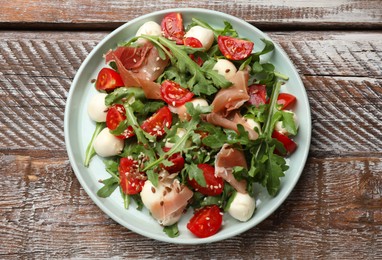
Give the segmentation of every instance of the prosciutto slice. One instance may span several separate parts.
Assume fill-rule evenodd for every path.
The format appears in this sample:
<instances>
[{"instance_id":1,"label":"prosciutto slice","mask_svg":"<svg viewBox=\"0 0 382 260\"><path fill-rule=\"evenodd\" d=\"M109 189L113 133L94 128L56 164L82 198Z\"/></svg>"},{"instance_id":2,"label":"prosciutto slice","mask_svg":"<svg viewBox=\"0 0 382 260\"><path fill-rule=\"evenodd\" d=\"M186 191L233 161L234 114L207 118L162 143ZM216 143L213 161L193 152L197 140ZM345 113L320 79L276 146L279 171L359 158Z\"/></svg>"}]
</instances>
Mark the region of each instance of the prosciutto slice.
<instances>
[{"instance_id":1,"label":"prosciutto slice","mask_svg":"<svg viewBox=\"0 0 382 260\"><path fill-rule=\"evenodd\" d=\"M144 59L143 59L135 64L139 64L139 67L131 65L131 61L125 61L130 59L127 57L131 51L130 49L126 50L119 48L134 48L132 47L120 47L113 51L108 52L105 57L106 62L115 61L119 72L124 83L125 87L140 87L144 90L145 96L149 99L162 99L160 93L160 84L153 82L161 75L168 64L169 60L168 59L162 60L159 56L157 49L150 44L151 48L145 45L148 51L140 51L141 54L145 53Z\"/></svg>"},{"instance_id":2,"label":"prosciutto slice","mask_svg":"<svg viewBox=\"0 0 382 260\"><path fill-rule=\"evenodd\" d=\"M138 47L122 46L108 52L105 56L106 63L107 63L114 59L114 57L118 57L118 58L123 64L126 69L133 69L138 68L141 66L145 59L148 53L153 47L153 45L149 44L145 44L144 46Z\"/></svg>"},{"instance_id":3,"label":"prosciutto slice","mask_svg":"<svg viewBox=\"0 0 382 260\"><path fill-rule=\"evenodd\" d=\"M161 225L166 226L172 225L178 221L182 215L189 201L193 197L193 192L186 186L179 183L179 180L175 179L171 179L171 182L160 182L156 188L150 181L146 181L141 193L142 202L143 202L146 208L148 208L152 215Z\"/></svg>"},{"instance_id":4,"label":"prosciutto slice","mask_svg":"<svg viewBox=\"0 0 382 260\"><path fill-rule=\"evenodd\" d=\"M222 177L226 181L232 185L238 192L242 193L246 193L246 188L247 184L245 180L238 181L233 174L233 167L238 166L243 167L247 169L247 165L244 153L240 150L235 149L231 147L227 144L224 144L219 152L216 157L215 164L215 175Z\"/></svg>"},{"instance_id":5,"label":"prosciutto slice","mask_svg":"<svg viewBox=\"0 0 382 260\"><path fill-rule=\"evenodd\" d=\"M204 117L205 120L211 124L220 126L224 128L233 130L237 132L238 132L237 124L238 125L239 124L243 125L244 129L248 132L249 139L252 140L256 140L258 137L258 133L251 127L249 125L246 121L246 119L241 116L238 112L234 112L229 115L225 117L221 114L212 112Z\"/></svg>"},{"instance_id":6,"label":"prosciutto slice","mask_svg":"<svg viewBox=\"0 0 382 260\"><path fill-rule=\"evenodd\" d=\"M227 115L231 111L235 110L242 106L245 102L249 100L248 89L247 91L249 74L248 71L238 71L230 80L233 84L231 87L224 89L219 90L214 99L212 103L214 113L220 113L223 115Z\"/></svg>"}]
</instances>

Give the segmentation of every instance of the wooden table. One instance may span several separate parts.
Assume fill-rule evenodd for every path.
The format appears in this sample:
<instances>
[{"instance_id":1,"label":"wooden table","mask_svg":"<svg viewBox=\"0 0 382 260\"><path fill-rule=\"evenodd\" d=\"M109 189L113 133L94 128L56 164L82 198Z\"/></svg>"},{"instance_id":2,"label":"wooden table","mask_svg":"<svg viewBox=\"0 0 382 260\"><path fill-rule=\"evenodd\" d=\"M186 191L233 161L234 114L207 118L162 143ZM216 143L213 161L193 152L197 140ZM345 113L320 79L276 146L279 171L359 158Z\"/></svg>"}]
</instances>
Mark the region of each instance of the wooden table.
<instances>
[{"instance_id":1,"label":"wooden table","mask_svg":"<svg viewBox=\"0 0 382 260\"><path fill-rule=\"evenodd\" d=\"M1 0L0 27L0 188L0 258L166 258L267 259L271 258L304 259L373 259L382 258L382 34L382 2L378 0L262 1L258 0L170 1L147 0L143 1L109 1L83 0L61 1L39 0ZM79 66L95 45L113 29L137 16L161 9L175 7L199 7L222 11L246 20L268 33L287 53L299 71L305 86L311 106L313 131L309 157L301 178L291 195L277 211L259 225L239 236L220 242L198 246L167 244L140 236L113 221L94 204L79 184L69 164L64 141L63 122L65 104L70 85Z\"/></svg>"}]
</instances>

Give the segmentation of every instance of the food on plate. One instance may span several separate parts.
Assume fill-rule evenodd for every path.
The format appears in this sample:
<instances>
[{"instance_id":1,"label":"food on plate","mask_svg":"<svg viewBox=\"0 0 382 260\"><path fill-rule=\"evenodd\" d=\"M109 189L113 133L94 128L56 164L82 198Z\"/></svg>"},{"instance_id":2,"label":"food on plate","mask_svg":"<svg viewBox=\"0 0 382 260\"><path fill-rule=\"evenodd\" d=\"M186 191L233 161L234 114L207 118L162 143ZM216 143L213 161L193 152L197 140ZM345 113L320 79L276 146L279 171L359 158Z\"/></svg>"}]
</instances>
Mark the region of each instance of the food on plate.
<instances>
[{"instance_id":1,"label":"food on plate","mask_svg":"<svg viewBox=\"0 0 382 260\"><path fill-rule=\"evenodd\" d=\"M169 13L159 21L147 21L139 28L134 37L105 53L105 66L100 71L95 82L97 93L89 102L88 112L96 127L86 152L85 166L89 165L91 158L97 154L104 159L106 171L110 174L110 178L101 181L103 185L97 194L102 197L108 197L119 187L126 209L134 199L138 209L147 208L151 215L170 237L179 235L177 224L187 210L193 210L194 214L188 221L187 228L194 236L202 238L212 236L224 228L223 217L229 216L241 222L250 220L256 210L255 183L263 185L271 196L276 196L281 187L280 180L288 168L285 158L293 153L298 148L293 139L298 133L298 121L293 109L297 100L293 94L283 92L282 87L289 77L278 72L273 64L262 61L261 56L273 52L274 46L270 40L262 39L262 46L256 46L252 40L242 38L229 22L224 22L223 28L215 28L201 20L194 18L190 24L185 25L181 13Z\"/></svg>"}]
</instances>

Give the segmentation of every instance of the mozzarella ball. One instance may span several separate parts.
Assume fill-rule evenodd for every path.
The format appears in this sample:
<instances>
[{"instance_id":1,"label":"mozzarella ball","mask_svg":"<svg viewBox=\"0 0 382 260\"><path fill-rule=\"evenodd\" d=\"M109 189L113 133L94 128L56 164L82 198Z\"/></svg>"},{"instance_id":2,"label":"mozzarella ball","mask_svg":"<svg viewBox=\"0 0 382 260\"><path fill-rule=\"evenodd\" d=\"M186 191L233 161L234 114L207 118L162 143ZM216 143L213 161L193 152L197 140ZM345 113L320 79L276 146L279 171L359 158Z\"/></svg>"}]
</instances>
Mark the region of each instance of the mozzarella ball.
<instances>
[{"instance_id":1,"label":"mozzarella ball","mask_svg":"<svg viewBox=\"0 0 382 260\"><path fill-rule=\"evenodd\" d=\"M288 130L283 127L283 125L282 121L277 121L275 125L275 130L284 135L286 135L288 136L292 134L288 132ZM285 110L285 112L292 113L293 115L293 119L295 123L296 127L296 129L298 129L299 123L297 117L297 116L293 111Z\"/></svg>"},{"instance_id":2,"label":"mozzarella ball","mask_svg":"<svg viewBox=\"0 0 382 260\"><path fill-rule=\"evenodd\" d=\"M207 50L211 47L214 41L214 34L212 30L199 26L193 26L193 28L192 26L188 32L187 31L184 37L186 38L188 37L192 37L197 39L201 42L203 47Z\"/></svg>"},{"instance_id":3,"label":"mozzarella ball","mask_svg":"<svg viewBox=\"0 0 382 260\"><path fill-rule=\"evenodd\" d=\"M108 128L104 128L97 136L95 140L94 139L93 148L94 148L96 153L100 156L105 157L117 155L121 153L124 147L124 140L118 138L112 134L110 132Z\"/></svg>"},{"instance_id":4,"label":"mozzarella ball","mask_svg":"<svg viewBox=\"0 0 382 260\"><path fill-rule=\"evenodd\" d=\"M158 184L157 188L153 185L151 181L147 180L142 188L142 192L141 190L140 194L142 201L142 202L147 209L151 210L152 206L160 199L165 188L163 185Z\"/></svg>"},{"instance_id":5,"label":"mozzarella ball","mask_svg":"<svg viewBox=\"0 0 382 260\"><path fill-rule=\"evenodd\" d=\"M249 220L252 216L254 212L256 207L256 203L254 198L252 197L247 193L243 193L237 192L228 210L228 213L234 218L240 221L244 222Z\"/></svg>"},{"instance_id":6,"label":"mozzarella ball","mask_svg":"<svg viewBox=\"0 0 382 260\"><path fill-rule=\"evenodd\" d=\"M145 23L137 30L136 36L146 35L157 36L161 36L162 32L161 30L161 26L157 23L153 21L149 21ZM149 41L146 39L141 38L136 41L136 43L139 45L143 45Z\"/></svg>"},{"instance_id":7,"label":"mozzarella ball","mask_svg":"<svg viewBox=\"0 0 382 260\"><path fill-rule=\"evenodd\" d=\"M224 59L218 59L217 63L214 65L213 70L215 70L221 75L222 75L228 80L234 76L236 74L237 70L235 66L231 61Z\"/></svg>"},{"instance_id":8,"label":"mozzarella ball","mask_svg":"<svg viewBox=\"0 0 382 260\"><path fill-rule=\"evenodd\" d=\"M87 111L89 116L93 121L100 122L104 122L106 121L107 109L108 109L106 105L105 104L105 97L108 95L105 93L96 93L90 100Z\"/></svg>"},{"instance_id":9,"label":"mozzarella ball","mask_svg":"<svg viewBox=\"0 0 382 260\"><path fill-rule=\"evenodd\" d=\"M260 123L256 121L251 118L247 118L245 119L247 124L250 128L255 130L256 131L261 134L261 127Z\"/></svg>"},{"instance_id":10,"label":"mozzarella ball","mask_svg":"<svg viewBox=\"0 0 382 260\"><path fill-rule=\"evenodd\" d=\"M185 105L184 103L184 105L177 107L175 107L170 105L168 106L171 112L177 114L178 114L180 120L185 121L185 120L189 120L190 118L189 114L187 113L187 109ZM199 106L201 107L205 107L209 106L208 102L205 99L201 98L195 98L190 101L193 105L195 107Z\"/></svg>"}]
</instances>

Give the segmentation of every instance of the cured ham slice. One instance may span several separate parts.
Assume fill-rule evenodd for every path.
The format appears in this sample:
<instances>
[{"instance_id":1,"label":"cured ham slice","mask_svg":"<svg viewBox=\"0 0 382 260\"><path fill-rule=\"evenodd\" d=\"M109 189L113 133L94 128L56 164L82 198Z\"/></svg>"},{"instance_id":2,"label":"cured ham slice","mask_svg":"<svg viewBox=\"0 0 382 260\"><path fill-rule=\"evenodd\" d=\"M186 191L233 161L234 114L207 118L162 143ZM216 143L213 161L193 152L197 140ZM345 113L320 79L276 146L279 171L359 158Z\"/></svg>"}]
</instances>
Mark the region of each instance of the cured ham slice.
<instances>
[{"instance_id":1,"label":"cured ham slice","mask_svg":"<svg viewBox=\"0 0 382 260\"><path fill-rule=\"evenodd\" d=\"M247 169L247 165L245 157L243 152L239 150L232 148L228 144L224 144L219 152L216 157L215 164L215 175L222 177L226 181L232 185L238 192L243 193L247 193L246 188L247 184L245 180L238 181L233 174L233 167L238 166L243 167Z\"/></svg>"},{"instance_id":2,"label":"cured ham slice","mask_svg":"<svg viewBox=\"0 0 382 260\"><path fill-rule=\"evenodd\" d=\"M122 46L119 47L114 50L109 51L105 56L105 59L106 63L107 63L114 59L114 57L118 57L118 58L122 63L126 69L132 69L139 68L145 60L148 53L153 47L153 45L149 44L144 44L146 45L140 47Z\"/></svg>"},{"instance_id":3,"label":"cured ham slice","mask_svg":"<svg viewBox=\"0 0 382 260\"><path fill-rule=\"evenodd\" d=\"M248 89L247 91L249 74L248 71L238 71L230 80L233 84L231 87L224 89L219 90L214 99L212 103L214 113L220 113L226 115L231 111L235 110L242 106L245 102L249 100Z\"/></svg>"},{"instance_id":4,"label":"cured ham slice","mask_svg":"<svg viewBox=\"0 0 382 260\"><path fill-rule=\"evenodd\" d=\"M193 197L193 193L186 185L181 185L177 179L175 179L170 182L160 182L156 188L150 181L146 181L141 193L142 202L143 202L146 208L148 208L151 214L161 225L166 226L172 225L178 221L182 215L189 201Z\"/></svg>"},{"instance_id":5,"label":"cured ham slice","mask_svg":"<svg viewBox=\"0 0 382 260\"><path fill-rule=\"evenodd\" d=\"M241 124L247 132L250 140L256 140L258 137L258 132L255 131L246 121L246 119L241 116L238 112L234 112L229 115L229 116L225 117L221 114L212 112L204 117L205 120L211 124L220 126L224 128L233 130L237 132L238 132L237 124Z\"/></svg>"},{"instance_id":6,"label":"cured ham slice","mask_svg":"<svg viewBox=\"0 0 382 260\"><path fill-rule=\"evenodd\" d=\"M140 87L144 90L145 96L149 99L162 99L160 93L160 84L153 82L161 75L168 64L169 60L168 59L162 60L159 56L157 49L150 44L151 48L150 48L145 45L148 51L140 51L141 54L145 53L145 58L140 61L136 60L140 67L132 66L131 64L132 62L127 58L126 57L131 50L125 52L122 48L134 48L132 47L120 47L113 51L108 52L105 57L106 62L115 61L125 87Z\"/></svg>"}]
</instances>

